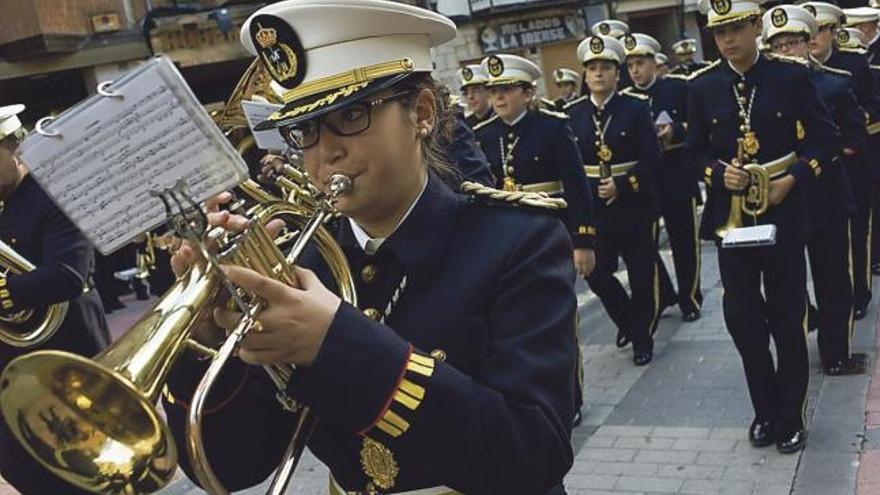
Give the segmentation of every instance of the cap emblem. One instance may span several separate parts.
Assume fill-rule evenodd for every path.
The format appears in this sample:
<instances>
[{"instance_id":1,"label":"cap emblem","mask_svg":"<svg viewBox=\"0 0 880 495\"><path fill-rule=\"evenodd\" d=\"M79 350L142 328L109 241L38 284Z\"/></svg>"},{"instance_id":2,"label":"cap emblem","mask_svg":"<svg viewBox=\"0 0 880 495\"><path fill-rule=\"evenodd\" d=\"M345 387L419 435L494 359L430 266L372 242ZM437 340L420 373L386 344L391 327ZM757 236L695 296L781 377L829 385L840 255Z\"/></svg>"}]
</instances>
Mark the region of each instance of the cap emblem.
<instances>
[{"instance_id":1,"label":"cap emblem","mask_svg":"<svg viewBox=\"0 0 880 495\"><path fill-rule=\"evenodd\" d=\"M299 85L305 77L306 65L304 50L295 31L289 24L279 17L268 15L260 15L253 18L250 26L251 36L258 53L259 57L273 79L284 87L291 89Z\"/></svg>"}]
</instances>

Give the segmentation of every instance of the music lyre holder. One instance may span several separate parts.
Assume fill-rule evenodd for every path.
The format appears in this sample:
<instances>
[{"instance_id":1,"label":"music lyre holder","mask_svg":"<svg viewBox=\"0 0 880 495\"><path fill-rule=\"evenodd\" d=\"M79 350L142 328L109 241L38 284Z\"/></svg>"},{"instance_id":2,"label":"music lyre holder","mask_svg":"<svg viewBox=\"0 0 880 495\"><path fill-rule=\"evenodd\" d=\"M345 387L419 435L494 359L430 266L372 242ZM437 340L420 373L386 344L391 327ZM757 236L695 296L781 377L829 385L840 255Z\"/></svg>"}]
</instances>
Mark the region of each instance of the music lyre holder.
<instances>
[{"instance_id":1,"label":"music lyre holder","mask_svg":"<svg viewBox=\"0 0 880 495\"><path fill-rule=\"evenodd\" d=\"M221 243L226 233L225 229L218 227L209 230L209 223L207 214L202 206L197 203L188 192L186 182L182 179L178 179L173 186L159 191L151 191L150 195L158 198L162 201L165 211L167 228L176 235L189 241L199 249L200 253L209 263L209 267L215 270L226 290L231 296L239 310L245 314L249 314L250 306L243 298L241 293L220 268L220 261L208 246L207 242Z\"/></svg>"}]
</instances>

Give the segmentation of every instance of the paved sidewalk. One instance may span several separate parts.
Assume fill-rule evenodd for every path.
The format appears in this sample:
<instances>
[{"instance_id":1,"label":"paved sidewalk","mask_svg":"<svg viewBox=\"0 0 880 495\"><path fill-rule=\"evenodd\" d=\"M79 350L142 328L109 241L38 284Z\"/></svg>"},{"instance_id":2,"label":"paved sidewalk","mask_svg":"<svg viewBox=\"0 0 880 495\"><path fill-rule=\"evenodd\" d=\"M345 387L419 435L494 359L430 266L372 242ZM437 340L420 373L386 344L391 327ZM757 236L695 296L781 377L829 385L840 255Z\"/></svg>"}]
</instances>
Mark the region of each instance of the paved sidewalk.
<instances>
[{"instance_id":1,"label":"paved sidewalk","mask_svg":"<svg viewBox=\"0 0 880 495\"><path fill-rule=\"evenodd\" d=\"M677 308L668 308L658 330L654 363L639 369L632 365L630 349L618 350L613 343L616 332L597 299L581 285L579 311L581 318L580 330L586 363L586 406L584 422L574 433L575 463L565 482L570 495L647 494L852 495L880 494L880 368L873 372L878 378L871 386L871 376L824 378L819 369L814 333L809 336L812 367L807 414L810 421L810 438L805 453L783 456L773 448L753 449L745 436L752 413L738 355L723 325L720 301L722 291L713 247L704 245L702 274L705 304L701 321L682 324ZM289 493L326 495L328 471L309 455L302 462ZM875 331L878 310L874 303L865 319L856 324L854 351L869 354L874 371ZM187 495L203 493L178 474L178 479L160 493L167 495ZM126 328L144 306L135 302L125 313L111 315L115 329ZM253 495L265 493L265 484L239 493ZM1 486L0 495L16 493ZM668 250L663 254L672 273ZM863 469L858 471L860 454Z\"/></svg>"}]
</instances>

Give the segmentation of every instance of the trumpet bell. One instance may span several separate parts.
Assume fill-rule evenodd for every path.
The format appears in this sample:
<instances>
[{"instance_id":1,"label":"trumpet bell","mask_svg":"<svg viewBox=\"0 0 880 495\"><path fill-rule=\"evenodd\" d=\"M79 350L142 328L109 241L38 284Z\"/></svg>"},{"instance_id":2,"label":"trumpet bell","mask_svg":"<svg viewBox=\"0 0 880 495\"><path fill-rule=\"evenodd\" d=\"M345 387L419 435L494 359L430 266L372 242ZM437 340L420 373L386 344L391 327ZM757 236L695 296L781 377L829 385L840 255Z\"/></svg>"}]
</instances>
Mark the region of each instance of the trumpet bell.
<instances>
[{"instance_id":1,"label":"trumpet bell","mask_svg":"<svg viewBox=\"0 0 880 495\"><path fill-rule=\"evenodd\" d=\"M172 435L149 399L120 374L84 357L61 351L39 351L17 358L7 368L0 383L0 410L18 440L35 459L67 482L97 493L114 494L150 493L156 491L169 482L176 471L177 453Z\"/></svg>"}]
</instances>

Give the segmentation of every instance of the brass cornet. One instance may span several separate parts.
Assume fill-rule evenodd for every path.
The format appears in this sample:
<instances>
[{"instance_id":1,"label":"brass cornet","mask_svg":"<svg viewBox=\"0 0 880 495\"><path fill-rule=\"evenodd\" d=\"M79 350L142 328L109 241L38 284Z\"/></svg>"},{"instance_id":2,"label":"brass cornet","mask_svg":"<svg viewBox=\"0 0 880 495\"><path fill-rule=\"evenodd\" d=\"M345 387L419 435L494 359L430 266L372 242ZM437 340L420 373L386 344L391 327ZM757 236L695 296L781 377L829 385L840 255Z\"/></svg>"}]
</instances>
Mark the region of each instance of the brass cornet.
<instances>
[{"instance_id":1,"label":"brass cornet","mask_svg":"<svg viewBox=\"0 0 880 495\"><path fill-rule=\"evenodd\" d=\"M0 408L7 424L26 450L49 470L71 484L96 493L125 495L156 492L170 481L176 469L178 454L171 434L155 406L169 371L185 348L216 358L192 402L189 448L201 482L212 493L224 493L202 454L199 419L211 382L239 340L252 329L262 303L248 299L243 320L219 351L208 349L193 340L192 333L210 315L225 280L214 261L247 267L290 284L293 280L291 267L307 243L313 240L336 281L341 299L356 305L353 279L346 258L332 236L321 225L331 208L331 198L318 198L319 208L309 209L295 203L275 202L261 205L253 213L248 228L221 246L220 253L192 266L126 334L92 359L60 351L40 351L13 360L0 378ZM290 417L299 427L279 476L289 476L306 441L314 420L309 418L307 408L288 403L289 408L298 411ZM264 227L272 219L281 217L295 225L294 248L284 257ZM289 366L268 369L280 388L285 386L294 370ZM335 195L343 193L350 184L348 177L334 176ZM239 291L235 298L247 297Z\"/></svg>"},{"instance_id":2,"label":"brass cornet","mask_svg":"<svg viewBox=\"0 0 880 495\"><path fill-rule=\"evenodd\" d=\"M749 174L749 184L743 194L731 193L731 199L730 210L727 221L721 226L716 229L716 235L723 239L729 231L743 226L742 214L746 214L755 217L765 213L769 206L769 190L770 180L766 169L761 165L754 163L742 164L745 160L745 154L743 146L743 138L738 138L737 143L737 160L742 168Z\"/></svg>"},{"instance_id":3,"label":"brass cornet","mask_svg":"<svg viewBox=\"0 0 880 495\"><path fill-rule=\"evenodd\" d=\"M23 348L36 346L45 342L55 334L64 320L68 310L68 302L63 302L50 305L44 309L30 309L6 315L0 315L0 342L18 348ZM0 241L0 268L4 273L17 275L34 270L35 266L4 242Z\"/></svg>"}]
</instances>

